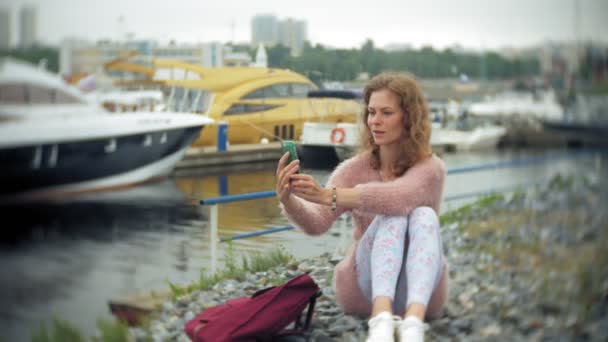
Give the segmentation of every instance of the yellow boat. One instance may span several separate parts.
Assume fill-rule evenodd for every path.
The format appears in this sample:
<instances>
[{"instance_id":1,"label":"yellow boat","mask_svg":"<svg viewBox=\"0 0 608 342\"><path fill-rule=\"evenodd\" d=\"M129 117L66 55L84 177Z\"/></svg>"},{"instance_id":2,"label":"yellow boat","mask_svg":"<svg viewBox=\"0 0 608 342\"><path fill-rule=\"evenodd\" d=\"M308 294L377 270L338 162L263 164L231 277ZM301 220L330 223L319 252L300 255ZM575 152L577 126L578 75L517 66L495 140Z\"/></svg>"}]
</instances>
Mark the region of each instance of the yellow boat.
<instances>
[{"instance_id":1,"label":"yellow boat","mask_svg":"<svg viewBox=\"0 0 608 342\"><path fill-rule=\"evenodd\" d=\"M258 143L266 139L270 141L282 139L290 139L299 140L304 122L324 122L329 123L354 122L361 109L361 103L353 99L307 97L308 92L318 88L309 79L293 71L281 69L252 67L223 67L207 68L181 61L157 59L146 65L135 65L124 60L119 60L106 64L105 69L134 72L144 75L145 81L163 86L167 95L167 109L171 111L185 111L205 114L218 122L228 123L228 143L234 144ZM216 145L218 128L211 125L204 130L194 146ZM141 77L137 82L142 82Z\"/></svg>"}]
</instances>

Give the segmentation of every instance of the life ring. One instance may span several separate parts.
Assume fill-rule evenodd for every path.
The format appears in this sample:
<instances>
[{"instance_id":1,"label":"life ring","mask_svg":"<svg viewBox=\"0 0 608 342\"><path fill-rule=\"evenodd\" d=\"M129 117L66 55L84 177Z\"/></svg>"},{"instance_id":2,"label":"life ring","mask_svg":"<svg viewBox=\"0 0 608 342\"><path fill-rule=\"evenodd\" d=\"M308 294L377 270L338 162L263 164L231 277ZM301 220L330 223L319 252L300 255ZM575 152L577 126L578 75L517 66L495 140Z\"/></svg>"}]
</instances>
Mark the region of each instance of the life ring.
<instances>
[{"instance_id":1,"label":"life ring","mask_svg":"<svg viewBox=\"0 0 608 342\"><path fill-rule=\"evenodd\" d=\"M330 136L330 141L334 144L341 144L344 142L346 134L344 129L340 127L336 127L332 129Z\"/></svg>"}]
</instances>

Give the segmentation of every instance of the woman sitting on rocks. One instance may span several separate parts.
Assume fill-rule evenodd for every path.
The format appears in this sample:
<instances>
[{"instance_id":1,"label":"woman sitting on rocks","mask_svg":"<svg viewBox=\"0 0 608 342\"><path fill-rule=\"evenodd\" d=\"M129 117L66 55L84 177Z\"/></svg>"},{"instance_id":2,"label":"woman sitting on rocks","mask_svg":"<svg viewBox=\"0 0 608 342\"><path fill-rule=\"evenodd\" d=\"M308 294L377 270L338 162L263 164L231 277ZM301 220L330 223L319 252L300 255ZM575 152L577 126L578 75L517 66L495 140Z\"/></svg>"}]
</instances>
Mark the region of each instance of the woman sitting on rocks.
<instances>
[{"instance_id":1,"label":"woman sitting on rocks","mask_svg":"<svg viewBox=\"0 0 608 342\"><path fill-rule=\"evenodd\" d=\"M364 89L365 108L362 116L367 124L363 133L361 152L337 166L323 189L310 175L298 173L299 161L295 160L287 165L288 152L280 158L277 170L277 194L286 217L306 234L317 235L325 233L342 213L351 212L355 227L353 244L342 261L336 265L334 272L334 285L337 302L347 315L370 316L367 342L394 341L395 333L400 341L423 341L427 325L423 323L425 319L439 314L447 299L448 275L440 233L438 216L446 172L444 162L432 154L430 142L431 129L427 104L420 87L412 76L405 74L382 74L373 78Z\"/></svg>"}]
</instances>

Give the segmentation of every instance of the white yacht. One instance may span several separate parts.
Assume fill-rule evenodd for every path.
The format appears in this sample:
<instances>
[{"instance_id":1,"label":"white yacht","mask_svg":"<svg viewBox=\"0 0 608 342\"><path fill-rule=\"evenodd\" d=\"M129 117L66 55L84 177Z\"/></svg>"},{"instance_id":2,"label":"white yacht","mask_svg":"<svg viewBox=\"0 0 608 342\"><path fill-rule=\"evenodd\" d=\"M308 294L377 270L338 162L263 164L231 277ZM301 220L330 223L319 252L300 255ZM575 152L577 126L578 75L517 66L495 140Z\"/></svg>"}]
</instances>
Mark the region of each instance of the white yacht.
<instances>
[{"instance_id":1,"label":"white yacht","mask_svg":"<svg viewBox=\"0 0 608 342\"><path fill-rule=\"evenodd\" d=\"M492 98L488 98L480 102L471 103L466 109L468 115L472 116L483 117L507 123L514 121L527 121L531 120L548 121L560 121L564 116L564 110L557 100L555 92L550 91L538 92L536 95L528 92L506 92Z\"/></svg>"},{"instance_id":2,"label":"white yacht","mask_svg":"<svg viewBox=\"0 0 608 342\"><path fill-rule=\"evenodd\" d=\"M437 144L445 145L457 151L472 151L489 150L497 148L500 141L505 135L507 131L505 127L491 124L474 126L468 129L443 128L439 125L433 126L432 139L434 135Z\"/></svg>"},{"instance_id":3,"label":"white yacht","mask_svg":"<svg viewBox=\"0 0 608 342\"><path fill-rule=\"evenodd\" d=\"M101 107L99 103L90 101L76 88L65 83L61 77L26 63L7 58L0 60L0 161L2 165L0 176L0 203L11 203L26 200L44 199L69 194L128 186L164 177L169 174L176 163L182 158L185 151L200 134L202 128L214 121L200 114L144 111L121 113L111 113Z\"/></svg>"}]
</instances>

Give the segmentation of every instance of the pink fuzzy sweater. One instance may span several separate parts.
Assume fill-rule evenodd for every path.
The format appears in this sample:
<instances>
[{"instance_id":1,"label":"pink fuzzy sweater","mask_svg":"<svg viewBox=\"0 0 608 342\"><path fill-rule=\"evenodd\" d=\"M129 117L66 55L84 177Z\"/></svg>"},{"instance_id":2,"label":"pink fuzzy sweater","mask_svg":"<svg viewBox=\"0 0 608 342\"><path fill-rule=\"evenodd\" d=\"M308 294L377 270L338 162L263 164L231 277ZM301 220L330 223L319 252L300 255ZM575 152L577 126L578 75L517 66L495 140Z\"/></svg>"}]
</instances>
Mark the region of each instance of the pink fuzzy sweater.
<instances>
[{"instance_id":1,"label":"pink fuzzy sweater","mask_svg":"<svg viewBox=\"0 0 608 342\"><path fill-rule=\"evenodd\" d=\"M355 263L355 251L358 242L376 215L406 216L415 208L425 206L431 207L439 214L446 172L444 163L436 156L425 159L409 169L400 177L390 181L382 182L379 171L371 167L369 153L362 153L341 163L330 176L326 187L335 187L356 188L361 190L361 208L350 210L355 227L353 234L354 242L342 261L336 265L334 272L334 283L337 302L346 313L365 316L371 312L371 304L362 294L357 285ZM282 207L283 213L289 221L307 234L318 235L325 233L340 215L349 209L338 208L334 213L329 207L309 202L296 197L292 205ZM444 267L444 278L431 298L427 311L430 316L439 312L447 297L447 267Z\"/></svg>"}]
</instances>

